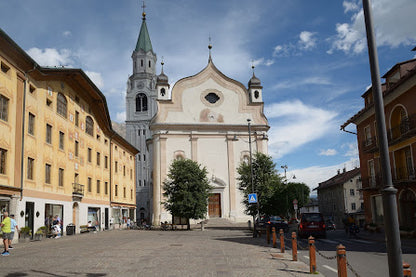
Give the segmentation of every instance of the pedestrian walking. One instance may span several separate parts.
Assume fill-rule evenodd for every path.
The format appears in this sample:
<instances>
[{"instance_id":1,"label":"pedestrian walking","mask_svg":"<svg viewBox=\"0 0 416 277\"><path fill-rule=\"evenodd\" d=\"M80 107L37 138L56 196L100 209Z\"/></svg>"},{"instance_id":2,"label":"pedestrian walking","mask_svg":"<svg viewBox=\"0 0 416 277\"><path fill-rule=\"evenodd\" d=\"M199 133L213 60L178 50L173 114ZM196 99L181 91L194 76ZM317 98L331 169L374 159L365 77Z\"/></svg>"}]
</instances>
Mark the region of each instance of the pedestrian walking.
<instances>
[{"instance_id":1,"label":"pedestrian walking","mask_svg":"<svg viewBox=\"0 0 416 277\"><path fill-rule=\"evenodd\" d=\"M0 225L2 233L4 248L4 252L0 255L5 256L9 256L9 250L8 245L11 233L11 220L9 216L8 217L8 212L4 212L3 214L4 218Z\"/></svg>"},{"instance_id":2,"label":"pedestrian walking","mask_svg":"<svg viewBox=\"0 0 416 277\"><path fill-rule=\"evenodd\" d=\"M19 233L19 229L16 221L15 220L14 214L12 214L10 215L11 227L11 234L8 243L8 249L13 249L12 244L13 239L14 237L15 231L16 229Z\"/></svg>"},{"instance_id":3,"label":"pedestrian walking","mask_svg":"<svg viewBox=\"0 0 416 277\"><path fill-rule=\"evenodd\" d=\"M114 218L115 217L111 216L110 221L110 230L112 230L114 226Z\"/></svg>"},{"instance_id":4,"label":"pedestrian walking","mask_svg":"<svg viewBox=\"0 0 416 277\"><path fill-rule=\"evenodd\" d=\"M130 229L131 222L130 218L127 218L127 229Z\"/></svg>"}]
</instances>

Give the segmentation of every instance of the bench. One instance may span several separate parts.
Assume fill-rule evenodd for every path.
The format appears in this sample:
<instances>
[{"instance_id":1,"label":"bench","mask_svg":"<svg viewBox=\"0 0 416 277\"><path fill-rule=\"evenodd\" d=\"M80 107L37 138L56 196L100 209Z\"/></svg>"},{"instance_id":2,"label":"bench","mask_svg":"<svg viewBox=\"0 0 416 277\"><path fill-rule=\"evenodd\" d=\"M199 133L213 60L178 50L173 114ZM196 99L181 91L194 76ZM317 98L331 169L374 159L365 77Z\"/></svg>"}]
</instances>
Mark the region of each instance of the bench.
<instances>
[{"instance_id":1,"label":"bench","mask_svg":"<svg viewBox=\"0 0 416 277\"><path fill-rule=\"evenodd\" d=\"M92 232L96 231L96 227L95 226L81 225L80 228L80 233L83 233Z\"/></svg>"}]
</instances>

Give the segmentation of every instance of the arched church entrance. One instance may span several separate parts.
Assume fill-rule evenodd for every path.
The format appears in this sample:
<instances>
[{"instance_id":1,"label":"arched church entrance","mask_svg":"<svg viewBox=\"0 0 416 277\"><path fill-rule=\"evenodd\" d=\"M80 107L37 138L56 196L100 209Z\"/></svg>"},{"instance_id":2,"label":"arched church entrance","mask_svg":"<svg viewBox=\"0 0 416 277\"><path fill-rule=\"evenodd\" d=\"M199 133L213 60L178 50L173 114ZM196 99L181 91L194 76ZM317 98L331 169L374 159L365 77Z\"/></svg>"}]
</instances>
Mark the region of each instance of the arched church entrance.
<instances>
[{"instance_id":1,"label":"arched church entrance","mask_svg":"<svg viewBox=\"0 0 416 277\"><path fill-rule=\"evenodd\" d=\"M400 210L401 220L400 225L403 227L412 229L416 227L416 222L415 218L416 214L416 199L415 194L412 190L408 189L407 189L401 193L399 201L400 205Z\"/></svg>"}]
</instances>

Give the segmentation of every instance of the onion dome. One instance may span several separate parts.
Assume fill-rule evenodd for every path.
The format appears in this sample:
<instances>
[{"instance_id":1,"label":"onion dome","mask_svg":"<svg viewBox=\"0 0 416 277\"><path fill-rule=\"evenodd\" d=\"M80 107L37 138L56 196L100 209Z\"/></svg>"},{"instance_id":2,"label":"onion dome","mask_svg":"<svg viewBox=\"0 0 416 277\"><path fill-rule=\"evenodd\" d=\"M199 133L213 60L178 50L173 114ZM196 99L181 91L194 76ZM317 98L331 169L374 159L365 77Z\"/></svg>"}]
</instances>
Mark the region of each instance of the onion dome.
<instances>
[{"instance_id":1,"label":"onion dome","mask_svg":"<svg viewBox=\"0 0 416 277\"><path fill-rule=\"evenodd\" d=\"M164 63L162 60L161 65L162 65L161 74L157 76L157 84L163 85L167 85L168 83L168 76L164 74L163 67Z\"/></svg>"}]
</instances>

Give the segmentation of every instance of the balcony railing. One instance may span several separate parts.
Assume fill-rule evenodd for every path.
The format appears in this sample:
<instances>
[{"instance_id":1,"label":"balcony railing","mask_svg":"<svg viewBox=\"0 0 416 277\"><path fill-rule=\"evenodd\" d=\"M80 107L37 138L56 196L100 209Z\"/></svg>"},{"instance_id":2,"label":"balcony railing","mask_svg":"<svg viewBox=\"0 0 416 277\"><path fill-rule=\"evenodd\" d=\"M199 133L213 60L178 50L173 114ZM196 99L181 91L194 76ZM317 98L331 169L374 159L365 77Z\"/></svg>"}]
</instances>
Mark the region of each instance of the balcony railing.
<instances>
[{"instance_id":1,"label":"balcony railing","mask_svg":"<svg viewBox=\"0 0 416 277\"><path fill-rule=\"evenodd\" d=\"M412 167L399 167L395 169L395 173L396 173L393 177L393 181L397 181L395 182L402 181L414 181L416 180L415 175L415 169Z\"/></svg>"},{"instance_id":2,"label":"balcony railing","mask_svg":"<svg viewBox=\"0 0 416 277\"><path fill-rule=\"evenodd\" d=\"M388 132L389 136L389 140L390 142L394 142L403 138L410 136L415 133L416 129L416 114L413 114L408 117L404 117L399 125L392 127Z\"/></svg>"},{"instance_id":3,"label":"balcony railing","mask_svg":"<svg viewBox=\"0 0 416 277\"><path fill-rule=\"evenodd\" d=\"M72 186L73 186L72 195L78 197L83 197L84 195L84 185L76 183L73 183Z\"/></svg>"},{"instance_id":4,"label":"balcony railing","mask_svg":"<svg viewBox=\"0 0 416 277\"><path fill-rule=\"evenodd\" d=\"M376 176L371 176L362 179L362 189L364 190L381 188L381 175L379 174L374 175Z\"/></svg>"},{"instance_id":5,"label":"balcony railing","mask_svg":"<svg viewBox=\"0 0 416 277\"><path fill-rule=\"evenodd\" d=\"M378 147L376 138L374 137L375 138L371 138L365 139L362 143L362 147L365 152L368 152L375 151L377 148Z\"/></svg>"}]
</instances>

